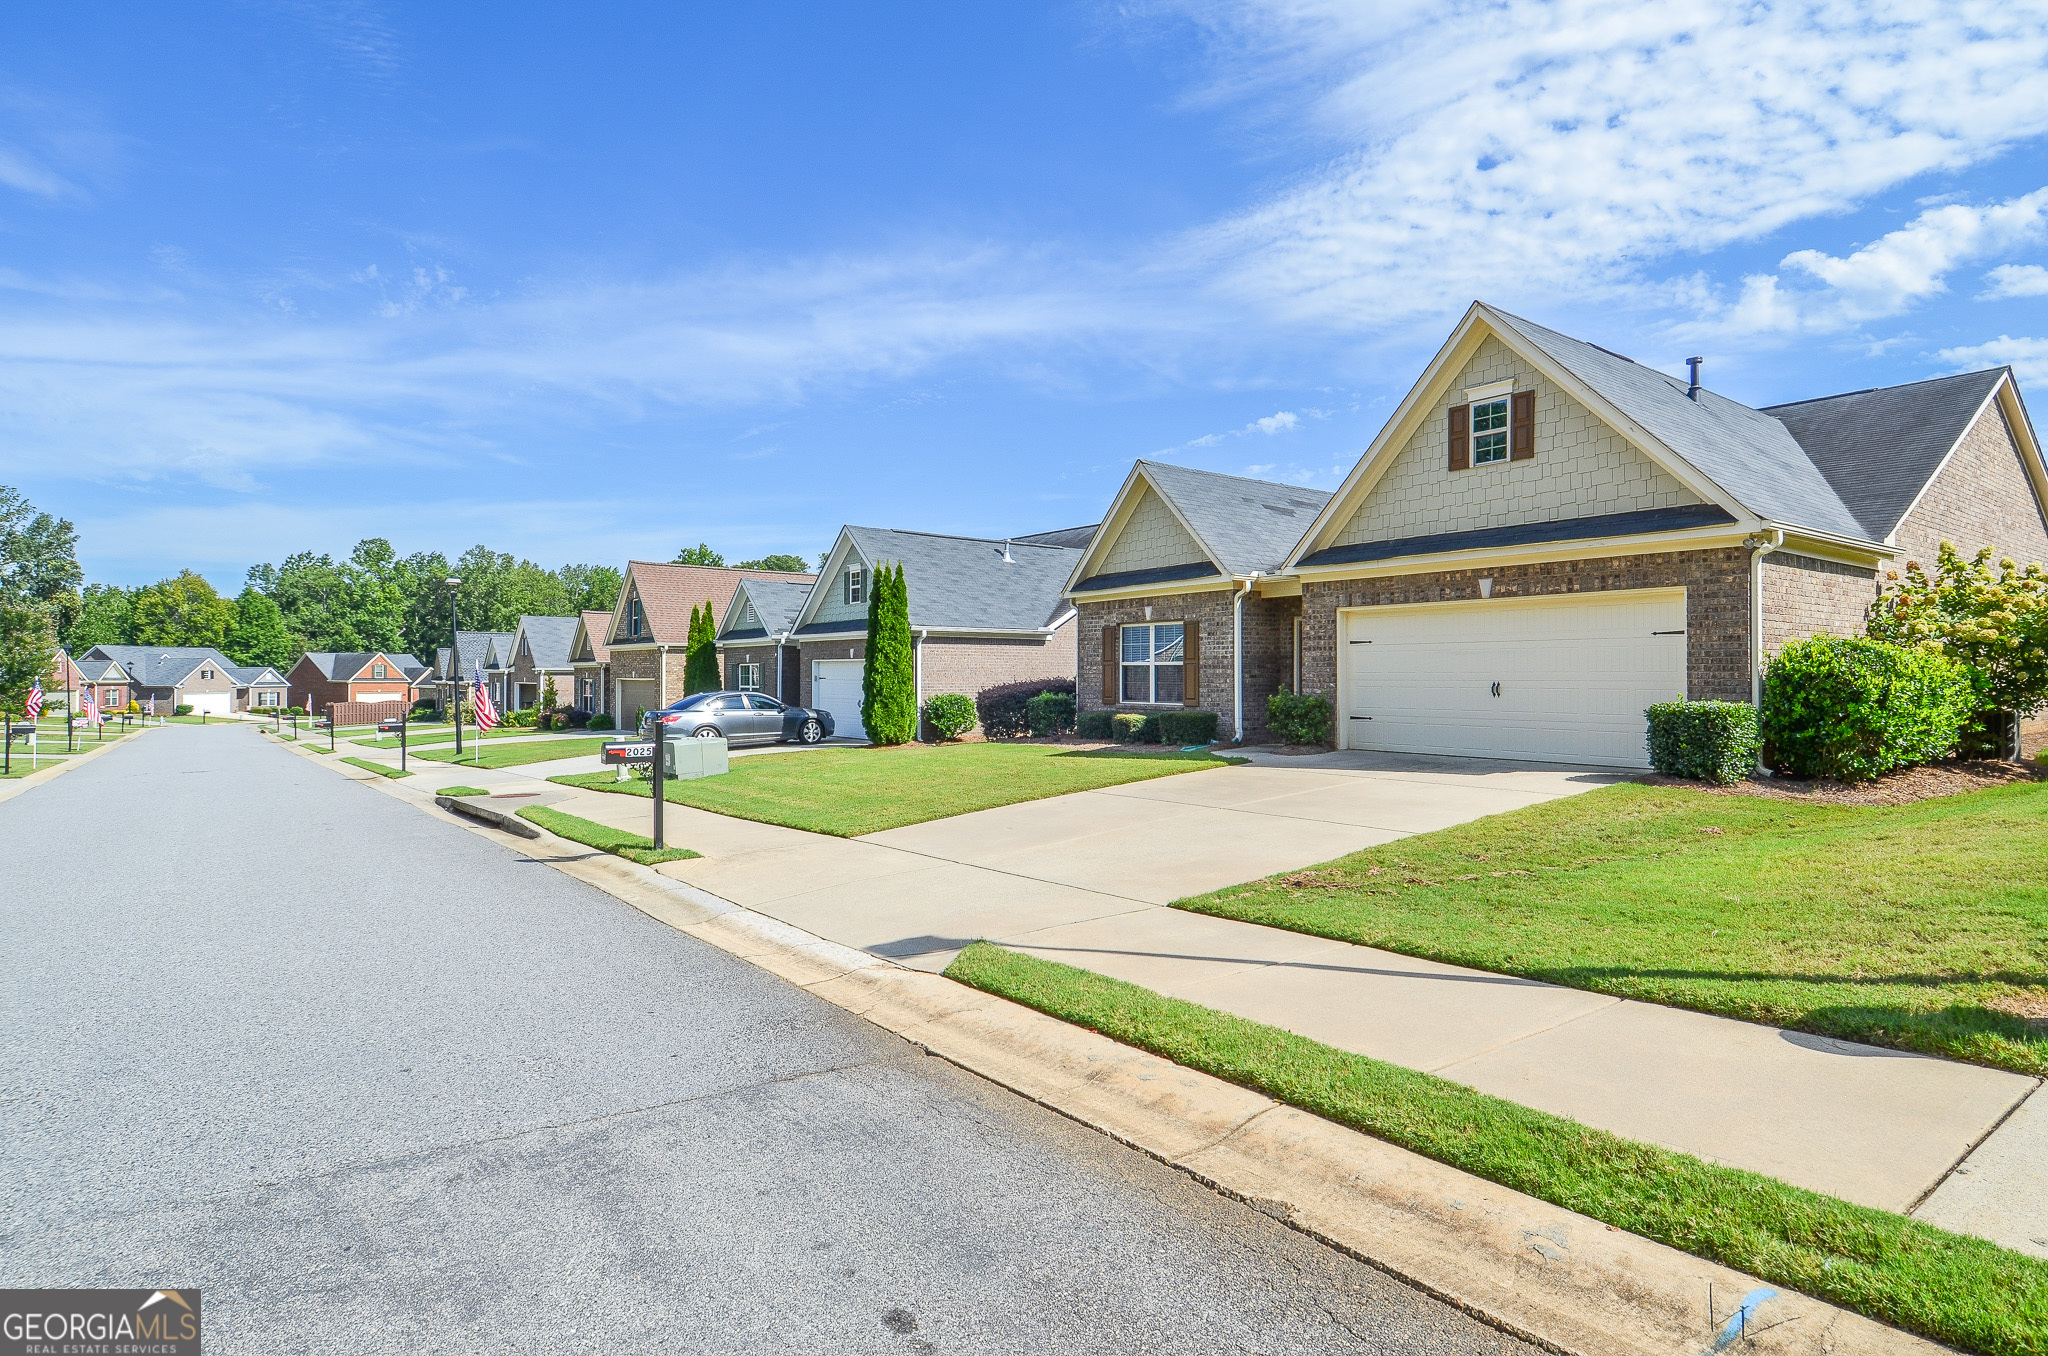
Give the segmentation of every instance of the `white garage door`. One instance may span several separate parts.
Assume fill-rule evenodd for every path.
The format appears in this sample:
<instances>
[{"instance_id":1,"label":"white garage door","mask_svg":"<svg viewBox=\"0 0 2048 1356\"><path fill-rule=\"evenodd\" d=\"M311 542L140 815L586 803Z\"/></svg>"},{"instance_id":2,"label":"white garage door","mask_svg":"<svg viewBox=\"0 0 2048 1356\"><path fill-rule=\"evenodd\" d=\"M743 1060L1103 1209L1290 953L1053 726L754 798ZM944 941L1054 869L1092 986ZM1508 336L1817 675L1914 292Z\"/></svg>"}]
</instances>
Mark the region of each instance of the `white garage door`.
<instances>
[{"instance_id":1,"label":"white garage door","mask_svg":"<svg viewBox=\"0 0 2048 1356\"><path fill-rule=\"evenodd\" d=\"M183 703L191 705L193 714L204 713L218 715L226 715L232 713L232 696L228 693L209 693L193 692L183 694Z\"/></svg>"},{"instance_id":2,"label":"white garage door","mask_svg":"<svg viewBox=\"0 0 2048 1356\"><path fill-rule=\"evenodd\" d=\"M615 718L623 728L637 729L637 714L656 705L658 690L656 682L651 679L639 680L619 680L617 684L617 710Z\"/></svg>"},{"instance_id":3,"label":"white garage door","mask_svg":"<svg viewBox=\"0 0 2048 1356\"><path fill-rule=\"evenodd\" d=\"M837 737L866 738L860 712L864 660L814 660L811 707L831 712Z\"/></svg>"},{"instance_id":4,"label":"white garage door","mask_svg":"<svg viewBox=\"0 0 2048 1356\"><path fill-rule=\"evenodd\" d=\"M1340 714L1345 748L1632 767L1647 766L1644 708L1684 696L1686 679L1685 595L1682 588L1345 610L1340 635L1344 709Z\"/></svg>"}]
</instances>

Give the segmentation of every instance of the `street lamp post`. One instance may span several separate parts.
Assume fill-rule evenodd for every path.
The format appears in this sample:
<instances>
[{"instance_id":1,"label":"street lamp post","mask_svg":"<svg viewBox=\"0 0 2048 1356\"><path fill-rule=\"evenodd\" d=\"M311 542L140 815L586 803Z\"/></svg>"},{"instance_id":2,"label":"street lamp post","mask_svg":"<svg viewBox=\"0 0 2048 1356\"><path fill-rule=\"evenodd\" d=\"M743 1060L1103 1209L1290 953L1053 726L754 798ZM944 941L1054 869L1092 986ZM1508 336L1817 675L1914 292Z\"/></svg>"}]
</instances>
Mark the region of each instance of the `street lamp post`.
<instances>
[{"instance_id":1,"label":"street lamp post","mask_svg":"<svg viewBox=\"0 0 2048 1356\"><path fill-rule=\"evenodd\" d=\"M462 750L461 694L459 671L459 623L457 615L456 596L462 582L460 578L450 576L444 582L449 592L451 625L451 645L449 653L449 697L455 732L455 758L459 761Z\"/></svg>"}]
</instances>

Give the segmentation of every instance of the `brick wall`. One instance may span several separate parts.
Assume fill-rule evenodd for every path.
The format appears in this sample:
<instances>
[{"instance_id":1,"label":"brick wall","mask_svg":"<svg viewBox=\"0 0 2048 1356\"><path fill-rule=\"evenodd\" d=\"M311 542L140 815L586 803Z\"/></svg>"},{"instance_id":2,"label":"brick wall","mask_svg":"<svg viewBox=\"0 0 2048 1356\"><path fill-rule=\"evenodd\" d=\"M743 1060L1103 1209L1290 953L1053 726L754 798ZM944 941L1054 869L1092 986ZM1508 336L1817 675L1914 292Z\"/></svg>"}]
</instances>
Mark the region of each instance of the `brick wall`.
<instances>
[{"instance_id":1,"label":"brick wall","mask_svg":"<svg viewBox=\"0 0 2048 1356\"><path fill-rule=\"evenodd\" d=\"M756 664L760 669L759 690L788 704L801 705L801 673L802 663L797 646L783 646L782 669L782 690L777 690L777 647L771 643L745 646L728 645L722 652L722 680L728 688L739 688L737 669L740 664Z\"/></svg>"},{"instance_id":2,"label":"brick wall","mask_svg":"<svg viewBox=\"0 0 2048 1356\"><path fill-rule=\"evenodd\" d=\"M681 648L673 648L663 655L656 647L632 648L613 646L610 655L611 676L614 682L661 680L655 705L664 706L684 696L686 655ZM621 705L619 714L628 716L632 714Z\"/></svg>"},{"instance_id":3,"label":"brick wall","mask_svg":"<svg viewBox=\"0 0 2048 1356\"><path fill-rule=\"evenodd\" d=\"M2048 528L2021 459L2021 454L2001 409L1995 404L1988 408L1961 440L1952 458L1896 532L1902 562L1911 559L1932 570L1941 540L1953 541L1967 558L1982 546L1993 546L1997 557L2010 556L2022 564L2048 560Z\"/></svg>"},{"instance_id":4,"label":"brick wall","mask_svg":"<svg viewBox=\"0 0 2048 1356\"><path fill-rule=\"evenodd\" d=\"M1237 735L1232 723L1235 677L1231 590L1210 590L1137 599L1080 603L1077 624L1077 709L1147 712L1161 707L1103 701L1103 659L1104 627L1146 623L1145 607L1151 606L1153 622L1193 621L1199 626L1200 671L1197 709L1216 711L1220 716L1218 738L1229 740ZM1245 599L1245 741L1266 740L1265 701L1272 691L1291 679L1293 622L1301 613L1302 598L1263 598L1253 593Z\"/></svg>"},{"instance_id":5,"label":"brick wall","mask_svg":"<svg viewBox=\"0 0 2048 1356\"><path fill-rule=\"evenodd\" d=\"M1479 598L1478 578L1493 578L1493 597L1502 598L1617 589L1686 587L1687 591L1688 694L1692 699L1750 700L1748 553L1741 548L1612 557L1306 584L1303 597L1303 690L1335 695L1338 608L1451 601Z\"/></svg>"},{"instance_id":6,"label":"brick wall","mask_svg":"<svg viewBox=\"0 0 2048 1356\"><path fill-rule=\"evenodd\" d=\"M986 688L1008 683L1041 680L1073 680L1075 669L1075 623L1070 621L1045 641L979 637L930 637L921 643L922 691L926 699L942 693L957 693L973 698Z\"/></svg>"},{"instance_id":7,"label":"brick wall","mask_svg":"<svg viewBox=\"0 0 2048 1356\"><path fill-rule=\"evenodd\" d=\"M800 706L811 707L814 703L812 692L812 661L819 659L865 659L865 636L861 633L850 633L844 638L805 641L793 648L798 650Z\"/></svg>"},{"instance_id":8,"label":"brick wall","mask_svg":"<svg viewBox=\"0 0 2048 1356\"><path fill-rule=\"evenodd\" d=\"M1877 571L1782 551L1765 556L1761 564L1763 603L1763 636L1766 652L1772 653L1789 641L1819 635L1846 637L1863 634L1867 610L1877 591Z\"/></svg>"}]
</instances>

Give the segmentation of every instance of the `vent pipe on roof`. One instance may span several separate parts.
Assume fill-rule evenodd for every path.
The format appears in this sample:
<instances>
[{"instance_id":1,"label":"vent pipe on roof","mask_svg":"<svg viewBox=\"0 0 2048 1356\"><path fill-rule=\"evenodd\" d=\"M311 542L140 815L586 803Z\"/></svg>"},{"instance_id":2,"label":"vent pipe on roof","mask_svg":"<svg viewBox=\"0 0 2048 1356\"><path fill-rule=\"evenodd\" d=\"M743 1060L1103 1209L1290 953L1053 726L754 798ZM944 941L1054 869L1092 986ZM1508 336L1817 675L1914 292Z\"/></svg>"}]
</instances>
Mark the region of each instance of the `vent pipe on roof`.
<instances>
[{"instance_id":1,"label":"vent pipe on roof","mask_svg":"<svg viewBox=\"0 0 2048 1356\"><path fill-rule=\"evenodd\" d=\"M1011 539L1005 539L1004 546L1003 559L1005 563L1014 563L1013 557L1011 551Z\"/></svg>"},{"instance_id":2,"label":"vent pipe on roof","mask_svg":"<svg viewBox=\"0 0 2048 1356\"><path fill-rule=\"evenodd\" d=\"M1688 398L1696 401L1701 388L1699 377L1700 368L1704 360L1702 356L1694 356L1686 359L1689 369L1689 381Z\"/></svg>"}]
</instances>

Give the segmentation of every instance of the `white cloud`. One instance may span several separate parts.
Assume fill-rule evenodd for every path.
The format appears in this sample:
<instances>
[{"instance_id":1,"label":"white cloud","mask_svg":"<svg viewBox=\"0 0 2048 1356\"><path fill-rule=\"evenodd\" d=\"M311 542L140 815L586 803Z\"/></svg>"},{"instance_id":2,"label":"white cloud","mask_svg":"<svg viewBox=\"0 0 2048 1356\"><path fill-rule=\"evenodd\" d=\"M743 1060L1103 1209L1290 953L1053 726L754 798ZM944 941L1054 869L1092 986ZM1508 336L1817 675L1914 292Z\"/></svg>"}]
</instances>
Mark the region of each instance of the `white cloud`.
<instances>
[{"instance_id":1,"label":"white cloud","mask_svg":"<svg viewBox=\"0 0 2048 1356\"><path fill-rule=\"evenodd\" d=\"M1299 423L1298 417L1291 411L1280 411L1272 415L1260 418L1247 427L1247 432L1255 430L1263 434L1269 435L1296 428Z\"/></svg>"},{"instance_id":2,"label":"white cloud","mask_svg":"<svg viewBox=\"0 0 2048 1356\"><path fill-rule=\"evenodd\" d=\"M1459 0L1358 5L1346 0L1272 0L1242 7L1192 0L1185 7L1234 53L1219 84L1225 93L1315 88L1310 126L1341 148L1322 167L1192 241L1189 252L1220 264L1226 288L1296 319L1353 328L1453 313L1471 298L1553 297L1559 288L1632 294L1657 260L1755 239L1797 220L1839 211L1921 174L1975 164L2048 129L2048 11L2040 1L1822 0L1800 5L1711 2Z\"/></svg>"},{"instance_id":3,"label":"white cloud","mask_svg":"<svg viewBox=\"0 0 2048 1356\"><path fill-rule=\"evenodd\" d=\"M2011 365L2021 383L2048 386L2048 338L2015 338L2001 335L1998 339L1981 345L1943 349L1938 357L1954 365L1954 371L1972 371L2000 365Z\"/></svg>"},{"instance_id":4,"label":"white cloud","mask_svg":"<svg viewBox=\"0 0 2048 1356\"><path fill-rule=\"evenodd\" d=\"M2038 265L2004 265L1990 270L1984 277L1989 286L1977 295L1979 300L1995 300L2048 295L2048 269Z\"/></svg>"},{"instance_id":5,"label":"white cloud","mask_svg":"<svg viewBox=\"0 0 2048 1356\"><path fill-rule=\"evenodd\" d=\"M1740 298L1722 319L1719 329L1737 332L1832 332L1903 312L1915 304L1947 291L1946 276L1960 266L2029 242L2048 232L2048 187L2005 202L1984 206L1952 204L1930 208L1905 226L1841 258L1811 249L1786 255L1780 269L1809 276L1824 286L1817 288L1788 287L1782 274L1746 277Z\"/></svg>"}]
</instances>

